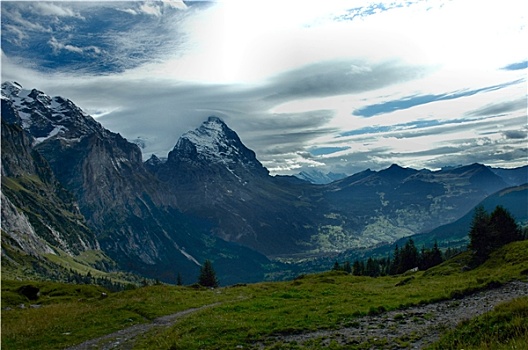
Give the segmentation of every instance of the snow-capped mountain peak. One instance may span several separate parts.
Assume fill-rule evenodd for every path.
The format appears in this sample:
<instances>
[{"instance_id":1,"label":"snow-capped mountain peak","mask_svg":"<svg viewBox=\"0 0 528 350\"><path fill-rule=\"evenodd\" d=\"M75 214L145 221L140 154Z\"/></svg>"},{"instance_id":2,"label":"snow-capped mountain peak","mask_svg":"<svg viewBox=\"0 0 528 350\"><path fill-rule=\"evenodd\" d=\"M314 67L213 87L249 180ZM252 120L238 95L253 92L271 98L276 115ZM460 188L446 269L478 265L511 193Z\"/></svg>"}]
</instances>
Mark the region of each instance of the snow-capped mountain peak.
<instances>
[{"instance_id":1,"label":"snow-capped mountain peak","mask_svg":"<svg viewBox=\"0 0 528 350\"><path fill-rule=\"evenodd\" d=\"M2 84L2 109L5 111L2 116L11 119L8 121L19 125L31 134L37 143L42 142L53 137L57 137L71 140L80 138L85 135L94 132L105 132L101 125L85 113L77 106L69 100L61 97L51 97L43 92L36 89L29 90L24 88L19 84L15 82L6 82Z\"/></svg>"},{"instance_id":2,"label":"snow-capped mountain peak","mask_svg":"<svg viewBox=\"0 0 528 350\"><path fill-rule=\"evenodd\" d=\"M215 116L210 116L201 126L194 130L189 131L182 135L169 155L169 160L174 159L182 160L224 164L232 171L236 167L241 167L253 170L262 171L268 174L268 172L257 159L255 153L244 145L237 134L231 129L219 118Z\"/></svg>"},{"instance_id":3,"label":"snow-capped mountain peak","mask_svg":"<svg viewBox=\"0 0 528 350\"><path fill-rule=\"evenodd\" d=\"M228 128L226 124L218 117L211 116L198 128L183 134L174 149L180 148L184 143L189 142L194 146L198 155L210 161L232 161L237 158L245 146L243 145L235 132Z\"/></svg>"},{"instance_id":4,"label":"snow-capped mountain peak","mask_svg":"<svg viewBox=\"0 0 528 350\"><path fill-rule=\"evenodd\" d=\"M6 82L1 85L1 93L2 99L8 99L12 96L18 96L18 95L22 89L23 89L21 85L16 82Z\"/></svg>"}]
</instances>

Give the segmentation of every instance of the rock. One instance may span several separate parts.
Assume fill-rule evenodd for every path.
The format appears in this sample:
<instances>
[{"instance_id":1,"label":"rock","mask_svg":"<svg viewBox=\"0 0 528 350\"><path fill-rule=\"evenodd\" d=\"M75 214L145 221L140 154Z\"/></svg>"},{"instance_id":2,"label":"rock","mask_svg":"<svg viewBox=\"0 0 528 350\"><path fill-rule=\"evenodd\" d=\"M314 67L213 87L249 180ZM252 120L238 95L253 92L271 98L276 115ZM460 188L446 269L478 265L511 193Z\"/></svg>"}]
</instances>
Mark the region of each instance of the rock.
<instances>
[{"instance_id":1,"label":"rock","mask_svg":"<svg viewBox=\"0 0 528 350\"><path fill-rule=\"evenodd\" d=\"M24 296L30 300L36 300L39 298L40 294L40 290L38 287L31 285L23 285L25 286L21 286L18 290L18 293Z\"/></svg>"}]
</instances>

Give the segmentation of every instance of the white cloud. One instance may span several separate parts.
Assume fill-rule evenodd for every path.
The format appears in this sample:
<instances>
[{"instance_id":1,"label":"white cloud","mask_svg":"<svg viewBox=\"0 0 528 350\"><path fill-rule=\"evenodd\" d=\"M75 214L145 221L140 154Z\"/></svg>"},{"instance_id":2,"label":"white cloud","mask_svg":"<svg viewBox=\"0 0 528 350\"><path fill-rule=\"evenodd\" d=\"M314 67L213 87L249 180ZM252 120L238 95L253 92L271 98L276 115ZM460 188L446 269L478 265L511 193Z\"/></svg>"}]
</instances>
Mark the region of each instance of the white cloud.
<instances>
[{"instance_id":1,"label":"white cloud","mask_svg":"<svg viewBox=\"0 0 528 350\"><path fill-rule=\"evenodd\" d=\"M49 45L53 48L54 52L58 52L59 51L64 50L75 53L81 54L88 53L92 53L97 55L101 54L102 50L95 46L80 47L69 44L60 43L55 37L52 37L48 42Z\"/></svg>"},{"instance_id":2,"label":"white cloud","mask_svg":"<svg viewBox=\"0 0 528 350\"><path fill-rule=\"evenodd\" d=\"M70 8L58 3L48 2L33 2L32 5L33 11L41 15L49 16L66 17L75 17L82 18L79 13L74 11Z\"/></svg>"}]
</instances>

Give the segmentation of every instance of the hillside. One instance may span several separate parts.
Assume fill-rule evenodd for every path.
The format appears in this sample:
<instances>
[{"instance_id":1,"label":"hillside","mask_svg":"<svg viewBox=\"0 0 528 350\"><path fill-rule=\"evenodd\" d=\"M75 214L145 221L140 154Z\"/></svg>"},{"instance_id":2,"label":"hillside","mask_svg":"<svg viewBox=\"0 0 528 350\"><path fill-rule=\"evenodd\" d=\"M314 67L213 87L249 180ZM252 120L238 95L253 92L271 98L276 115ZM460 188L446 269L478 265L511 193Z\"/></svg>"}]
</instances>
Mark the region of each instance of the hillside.
<instances>
[{"instance_id":1,"label":"hillside","mask_svg":"<svg viewBox=\"0 0 528 350\"><path fill-rule=\"evenodd\" d=\"M375 278L351 276L343 272L328 272L320 274L302 275L291 281L232 286L213 290L159 285L111 294L106 298L100 298L101 289L88 286L75 287L45 282L34 283L41 291L40 297L34 301L22 300L17 291L25 282L2 281L2 307L11 306L10 310L2 310L2 347L6 349L48 349L63 348L138 324L147 324L156 318L158 327L146 327L151 330L143 337L126 336L129 346L140 349L216 349L220 348L315 349L325 344L336 349L360 348L369 344L381 348L418 342L428 334L414 332L423 324L440 317L445 304L449 313L477 298L491 298L495 290L504 292L497 300L504 300L507 290L511 298L528 294L528 240L510 244L495 252L486 263L472 270L463 269L471 257L467 254L462 254L432 269L408 275ZM406 327L410 330L397 338L345 337L339 335L348 330L357 335L367 320L371 326L381 329L381 324ZM174 326L157 318L174 313ZM42 305L23 309L15 307L20 303ZM528 328L522 328L519 337L526 337ZM454 300L448 304L438 303L445 300ZM424 313L417 312L421 307L428 312ZM474 310L485 311L480 306ZM188 309L186 314L177 313ZM438 329L433 322L432 329Z\"/></svg>"}]
</instances>

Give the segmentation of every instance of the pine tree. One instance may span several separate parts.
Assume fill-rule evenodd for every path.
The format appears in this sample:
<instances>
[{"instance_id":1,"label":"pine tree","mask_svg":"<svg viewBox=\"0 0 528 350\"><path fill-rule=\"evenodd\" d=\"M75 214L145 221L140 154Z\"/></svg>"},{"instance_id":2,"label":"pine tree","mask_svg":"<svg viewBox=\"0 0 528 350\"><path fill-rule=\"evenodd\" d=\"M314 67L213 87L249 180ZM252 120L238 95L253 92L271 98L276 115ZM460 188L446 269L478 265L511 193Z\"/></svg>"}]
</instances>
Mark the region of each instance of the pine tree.
<instances>
[{"instance_id":1,"label":"pine tree","mask_svg":"<svg viewBox=\"0 0 528 350\"><path fill-rule=\"evenodd\" d=\"M177 277L177 285L180 286L182 285L182 277L180 272L178 272Z\"/></svg>"},{"instance_id":2,"label":"pine tree","mask_svg":"<svg viewBox=\"0 0 528 350\"><path fill-rule=\"evenodd\" d=\"M443 258L442 253L439 248L438 245L437 241L435 240L432 251L431 263L431 267L441 264L443 262Z\"/></svg>"},{"instance_id":3,"label":"pine tree","mask_svg":"<svg viewBox=\"0 0 528 350\"><path fill-rule=\"evenodd\" d=\"M496 240L495 245L497 248L504 245L512 242L517 241L522 239L522 233L511 214L502 206L497 206L490 216L490 222L491 230L494 231L492 234Z\"/></svg>"},{"instance_id":4,"label":"pine tree","mask_svg":"<svg viewBox=\"0 0 528 350\"><path fill-rule=\"evenodd\" d=\"M349 261L345 261L343 268L344 271L348 273L351 273L352 272L352 268L350 263Z\"/></svg>"},{"instance_id":5,"label":"pine tree","mask_svg":"<svg viewBox=\"0 0 528 350\"><path fill-rule=\"evenodd\" d=\"M366 264L366 269L365 273L367 276L374 277L378 277L380 273L380 269L379 262L376 260L372 259L372 257L369 257Z\"/></svg>"},{"instance_id":6,"label":"pine tree","mask_svg":"<svg viewBox=\"0 0 528 350\"><path fill-rule=\"evenodd\" d=\"M417 249L412 239L409 239L404 247L404 257L402 258L403 264L403 272L413 268L418 267L419 261L419 254Z\"/></svg>"},{"instance_id":7,"label":"pine tree","mask_svg":"<svg viewBox=\"0 0 528 350\"><path fill-rule=\"evenodd\" d=\"M399 267L401 258L400 253L400 251L398 246L396 243L393 254L394 256L392 260L392 263L389 270L389 274L391 275L395 275L399 273Z\"/></svg>"},{"instance_id":8,"label":"pine tree","mask_svg":"<svg viewBox=\"0 0 528 350\"><path fill-rule=\"evenodd\" d=\"M361 276L362 274L360 262L357 260L355 260L353 264L352 270L352 274L355 276Z\"/></svg>"},{"instance_id":9,"label":"pine tree","mask_svg":"<svg viewBox=\"0 0 528 350\"><path fill-rule=\"evenodd\" d=\"M490 218L483 206L477 206L475 209L471 225L469 234L470 242L468 248L474 251L475 258L479 261L485 260L488 256L492 249L492 243L489 239L490 223Z\"/></svg>"},{"instance_id":10,"label":"pine tree","mask_svg":"<svg viewBox=\"0 0 528 350\"><path fill-rule=\"evenodd\" d=\"M216 274L213 268L211 261L207 260L206 260L201 268L198 283L204 287L208 287L215 288L219 286L219 283L217 279Z\"/></svg>"},{"instance_id":11,"label":"pine tree","mask_svg":"<svg viewBox=\"0 0 528 350\"><path fill-rule=\"evenodd\" d=\"M474 215L469 234L470 242L468 247L474 251L475 263L480 263L487 259L491 252L504 245L522 239L522 232L509 212L503 206L497 206L490 216L481 205L475 209Z\"/></svg>"}]
</instances>

